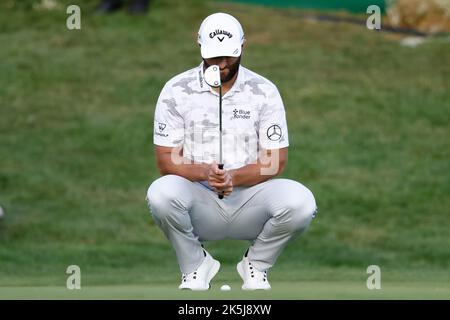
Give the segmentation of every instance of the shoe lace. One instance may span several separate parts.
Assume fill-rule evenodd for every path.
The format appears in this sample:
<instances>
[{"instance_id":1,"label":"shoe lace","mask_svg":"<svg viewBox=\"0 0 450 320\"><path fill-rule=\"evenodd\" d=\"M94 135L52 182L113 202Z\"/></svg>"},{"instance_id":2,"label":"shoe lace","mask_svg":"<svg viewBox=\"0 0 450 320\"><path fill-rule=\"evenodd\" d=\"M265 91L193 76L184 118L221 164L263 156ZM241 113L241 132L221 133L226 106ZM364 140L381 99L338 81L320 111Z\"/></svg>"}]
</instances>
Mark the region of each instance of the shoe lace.
<instances>
[{"instance_id":1,"label":"shoe lace","mask_svg":"<svg viewBox=\"0 0 450 320\"><path fill-rule=\"evenodd\" d=\"M182 282L188 282L196 279L197 277L197 273L195 270L194 272L188 273L182 273Z\"/></svg>"},{"instance_id":2,"label":"shoe lace","mask_svg":"<svg viewBox=\"0 0 450 320\"><path fill-rule=\"evenodd\" d=\"M251 277L254 278L260 279L265 282L269 280L267 280L268 275L267 270L264 271L260 271L253 266L252 265L250 261L248 261L249 268L251 272L250 273Z\"/></svg>"}]
</instances>

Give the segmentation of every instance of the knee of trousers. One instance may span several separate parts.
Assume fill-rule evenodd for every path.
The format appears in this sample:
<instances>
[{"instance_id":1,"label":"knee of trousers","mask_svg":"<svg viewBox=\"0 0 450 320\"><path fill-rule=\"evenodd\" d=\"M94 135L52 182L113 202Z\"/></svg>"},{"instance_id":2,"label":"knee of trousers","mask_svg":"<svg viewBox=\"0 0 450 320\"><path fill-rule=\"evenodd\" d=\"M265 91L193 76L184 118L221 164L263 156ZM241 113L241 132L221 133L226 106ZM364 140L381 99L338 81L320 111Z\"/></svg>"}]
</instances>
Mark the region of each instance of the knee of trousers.
<instances>
[{"instance_id":1,"label":"knee of trousers","mask_svg":"<svg viewBox=\"0 0 450 320\"><path fill-rule=\"evenodd\" d=\"M186 210L190 205L190 198L188 193L187 195L187 191L182 188L189 181L177 175L165 175L154 181L149 187L147 191L147 202L152 214L157 218L161 220L164 220L179 209L180 210Z\"/></svg>"},{"instance_id":2,"label":"knee of trousers","mask_svg":"<svg viewBox=\"0 0 450 320\"><path fill-rule=\"evenodd\" d=\"M278 211L282 213L274 217L279 220L285 230L293 233L299 231L303 230L308 227L317 210L316 202L314 196L310 190L298 182L290 180L285 180L282 187L278 190L283 190L278 195L279 199L278 199L281 210Z\"/></svg>"}]
</instances>

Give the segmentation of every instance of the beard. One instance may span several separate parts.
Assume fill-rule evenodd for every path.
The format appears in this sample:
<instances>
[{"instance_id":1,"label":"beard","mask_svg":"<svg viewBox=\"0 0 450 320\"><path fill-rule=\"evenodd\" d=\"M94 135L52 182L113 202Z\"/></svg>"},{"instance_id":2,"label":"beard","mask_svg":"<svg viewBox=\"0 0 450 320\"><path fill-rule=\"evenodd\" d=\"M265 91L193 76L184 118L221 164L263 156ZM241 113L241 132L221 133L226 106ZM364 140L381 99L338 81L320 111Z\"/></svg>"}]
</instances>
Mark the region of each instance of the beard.
<instances>
[{"instance_id":1,"label":"beard","mask_svg":"<svg viewBox=\"0 0 450 320\"><path fill-rule=\"evenodd\" d=\"M241 55L234 64L228 66L229 72L226 76L222 76L221 74L221 81L222 83L226 83L230 81L236 74L238 72L241 59ZM209 67L210 65L203 58L205 69Z\"/></svg>"}]
</instances>

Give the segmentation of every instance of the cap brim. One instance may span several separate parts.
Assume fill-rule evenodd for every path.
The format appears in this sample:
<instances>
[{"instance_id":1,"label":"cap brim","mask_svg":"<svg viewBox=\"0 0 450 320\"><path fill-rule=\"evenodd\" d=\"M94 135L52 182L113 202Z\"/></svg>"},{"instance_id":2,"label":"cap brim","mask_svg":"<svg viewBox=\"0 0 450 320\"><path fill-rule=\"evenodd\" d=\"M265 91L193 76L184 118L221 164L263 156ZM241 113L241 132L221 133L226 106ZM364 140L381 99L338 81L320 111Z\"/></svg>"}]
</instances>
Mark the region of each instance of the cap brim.
<instances>
[{"instance_id":1,"label":"cap brim","mask_svg":"<svg viewBox=\"0 0 450 320\"><path fill-rule=\"evenodd\" d=\"M224 46L211 46L201 45L201 56L206 59L225 56L226 57L239 57L241 54L241 44L235 44L233 45L225 48Z\"/></svg>"}]
</instances>

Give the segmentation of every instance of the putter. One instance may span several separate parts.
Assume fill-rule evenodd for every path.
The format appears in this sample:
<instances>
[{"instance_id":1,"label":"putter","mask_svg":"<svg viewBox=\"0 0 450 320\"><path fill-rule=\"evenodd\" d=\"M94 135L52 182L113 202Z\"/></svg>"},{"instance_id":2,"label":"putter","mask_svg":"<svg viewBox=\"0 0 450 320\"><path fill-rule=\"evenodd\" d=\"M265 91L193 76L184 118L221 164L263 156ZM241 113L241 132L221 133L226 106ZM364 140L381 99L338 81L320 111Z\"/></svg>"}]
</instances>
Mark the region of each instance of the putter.
<instances>
[{"instance_id":1,"label":"putter","mask_svg":"<svg viewBox=\"0 0 450 320\"><path fill-rule=\"evenodd\" d=\"M210 86L215 88L219 88L219 161L218 168L222 170L224 166L222 156L222 86L220 76L220 69L218 65L210 65L204 72L204 79L206 83ZM219 194L219 199L223 199L223 194Z\"/></svg>"}]
</instances>

